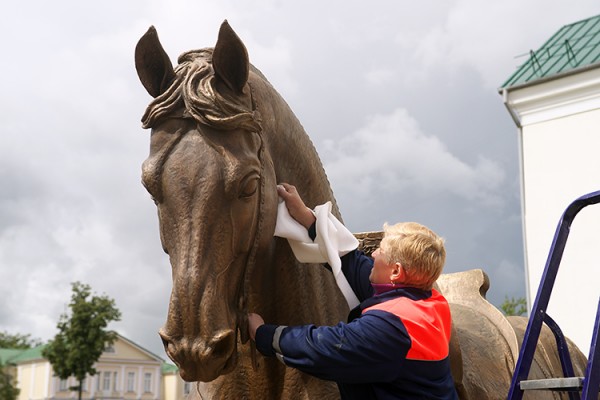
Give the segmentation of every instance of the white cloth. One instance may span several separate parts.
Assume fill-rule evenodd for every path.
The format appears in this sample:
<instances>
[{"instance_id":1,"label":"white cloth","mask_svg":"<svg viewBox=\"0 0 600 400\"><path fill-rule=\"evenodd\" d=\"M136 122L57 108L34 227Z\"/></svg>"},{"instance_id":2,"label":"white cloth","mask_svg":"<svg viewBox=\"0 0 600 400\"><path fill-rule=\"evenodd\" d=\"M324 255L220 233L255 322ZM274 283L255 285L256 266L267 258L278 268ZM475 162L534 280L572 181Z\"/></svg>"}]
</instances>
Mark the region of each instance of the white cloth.
<instances>
[{"instance_id":1,"label":"white cloth","mask_svg":"<svg viewBox=\"0 0 600 400\"><path fill-rule=\"evenodd\" d=\"M276 226L274 236L282 237L287 239L297 260L304 263L328 263L331 267L336 282L351 310L360 303L341 270L341 261L340 257L352 251L358 247L358 241L350 231L331 213L331 202L315 207L314 213L316 218L316 237L314 243L310 238L306 228L294 219L290 214L284 201L279 201Z\"/></svg>"}]
</instances>

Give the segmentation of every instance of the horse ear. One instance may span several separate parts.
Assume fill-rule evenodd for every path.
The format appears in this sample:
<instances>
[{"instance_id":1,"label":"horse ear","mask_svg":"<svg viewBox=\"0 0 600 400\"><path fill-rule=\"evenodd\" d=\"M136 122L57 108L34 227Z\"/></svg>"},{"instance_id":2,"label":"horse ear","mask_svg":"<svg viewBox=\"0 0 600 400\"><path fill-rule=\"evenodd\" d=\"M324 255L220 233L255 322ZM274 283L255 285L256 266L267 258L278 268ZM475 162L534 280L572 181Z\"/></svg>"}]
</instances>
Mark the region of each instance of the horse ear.
<instances>
[{"instance_id":1,"label":"horse ear","mask_svg":"<svg viewBox=\"0 0 600 400\"><path fill-rule=\"evenodd\" d=\"M176 77L173 67L167 54L160 43L156 29L152 25L145 34L141 37L136 46L135 53L135 64L139 79L150 95L155 98L166 91Z\"/></svg>"},{"instance_id":2,"label":"horse ear","mask_svg":"<svg viewBox=\"0 0 600 400\"><path fill-rule=\"evenodd\" d=\"M221 25L217 41L213 53L213 68L216 76L222 81L236 94L242 94L243 89L248 80L249 72L249 60L246 48L241 40L225 20Z\"/></svg>"}]
</instances>

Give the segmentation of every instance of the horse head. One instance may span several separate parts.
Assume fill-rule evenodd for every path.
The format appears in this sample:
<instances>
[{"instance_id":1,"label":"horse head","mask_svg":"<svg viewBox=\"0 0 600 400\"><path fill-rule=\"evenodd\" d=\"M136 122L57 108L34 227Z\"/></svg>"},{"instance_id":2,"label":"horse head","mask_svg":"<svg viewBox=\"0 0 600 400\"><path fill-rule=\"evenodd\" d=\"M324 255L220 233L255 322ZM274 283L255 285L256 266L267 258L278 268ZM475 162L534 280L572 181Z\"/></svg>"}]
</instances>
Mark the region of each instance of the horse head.
<instances>
[{"instance_id":1,"label":"horse head","mask_svg":"<svg viewBox=\"0 0 600 400\"><path fill-rule=\"evenodd\" d=\"M247 286L249 273L272 242L275 220L274 214L265 215L264 209L275 210L277 204L276 181L271 159L265 148L260 120L249 81L249 59L243 44L225 20L221 27L215 47L187 52L179 56L179 65L174 69L153 27L138 41L135 54L136 68L142 84L153 98L142 119L144 128L151 128L150 156L143 163L141 180L157 205L162 246L170 258L173 284L167 320L160 332L167 354L179 367L181 376L188 381L210 381L233 370L237 362L237 331L243 342L247 341Z\"/></svg>"}]
</instances>

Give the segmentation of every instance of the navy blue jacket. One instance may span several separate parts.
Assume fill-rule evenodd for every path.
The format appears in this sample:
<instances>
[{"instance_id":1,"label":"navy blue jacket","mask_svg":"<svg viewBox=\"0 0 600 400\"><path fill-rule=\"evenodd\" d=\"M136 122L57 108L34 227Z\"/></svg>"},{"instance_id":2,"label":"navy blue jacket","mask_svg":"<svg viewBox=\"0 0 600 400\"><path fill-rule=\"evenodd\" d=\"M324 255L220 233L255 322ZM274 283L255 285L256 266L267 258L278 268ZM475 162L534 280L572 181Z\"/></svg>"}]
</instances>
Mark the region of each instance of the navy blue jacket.
<instances>
[{"instance_id":1,"label":"navy blue jacket","mask_svg":"<svg viewBox=\"0 0 600 400\"><path fill-rule=\"evenodd\" d=\"M286 365L322 379L336 381L343 399L457 399L448 360L451 320L449 307L443 296L434 290L426 291L405 286L373 297L373 289L368 279L373 263L372 259L357 250L342 257L342 267L345 275L362 304L351 311L348 324L341 322L335 326L321 326L309 325L289 327L264 324L256 332L257 349L265 356L276 356Z\"/></svg>"}]
</instances>

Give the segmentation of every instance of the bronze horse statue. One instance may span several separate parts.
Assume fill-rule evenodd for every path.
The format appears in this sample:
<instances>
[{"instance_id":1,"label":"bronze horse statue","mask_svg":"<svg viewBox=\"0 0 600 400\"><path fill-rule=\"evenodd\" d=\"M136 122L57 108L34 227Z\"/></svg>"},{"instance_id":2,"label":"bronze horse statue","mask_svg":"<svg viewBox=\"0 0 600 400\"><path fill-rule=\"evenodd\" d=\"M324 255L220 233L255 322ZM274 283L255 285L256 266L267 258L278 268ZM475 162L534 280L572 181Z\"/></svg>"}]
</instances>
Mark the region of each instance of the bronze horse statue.
<instances>
[{"instance_id":1,"label":"bronze horse statue","mask_svg":"<svg viewBox=\"0 0 600 400\"><path fill-rule=\"evenodd\" d=\"M266 320L288 325L311 323L332 325L347 318L348 307L330 272L321 266L298 264L286 240L273 237L278 199L275 184L284 181L294 184L310 208L331 200L333 215L342 220L320 159L310 139L288 105L257 68L251 65L244 45L226 21L221 26L215 47L186 52L179 57L177 67L173 67L152 26L137 43L135 54L136 69L142 83L153 99L142 118L143 128L151 128L150 154L142 166L142 181L157 205L162 246L170 258L173 284L166 323L159 333L168 355L177 365L184 381L199 381L197 394L202 398L243 399L337 399L339 395L335 384L317 379L285 366L274 359L256 358L247 334L247 312L259 312ZM461 399L501 399L506 397L514 363L515 340L507 322L501 330L502 345L490 344L487 332L471 331L470 326L483 318L477 308L457 302L453 309L455 324L451 354L453 376ZM498 331L496 318L486 325L487 330ZM477 358L482 348L488 349L489 356ZM479 280L475 292L485 294Z\"/></svg>"}]
</instances>

